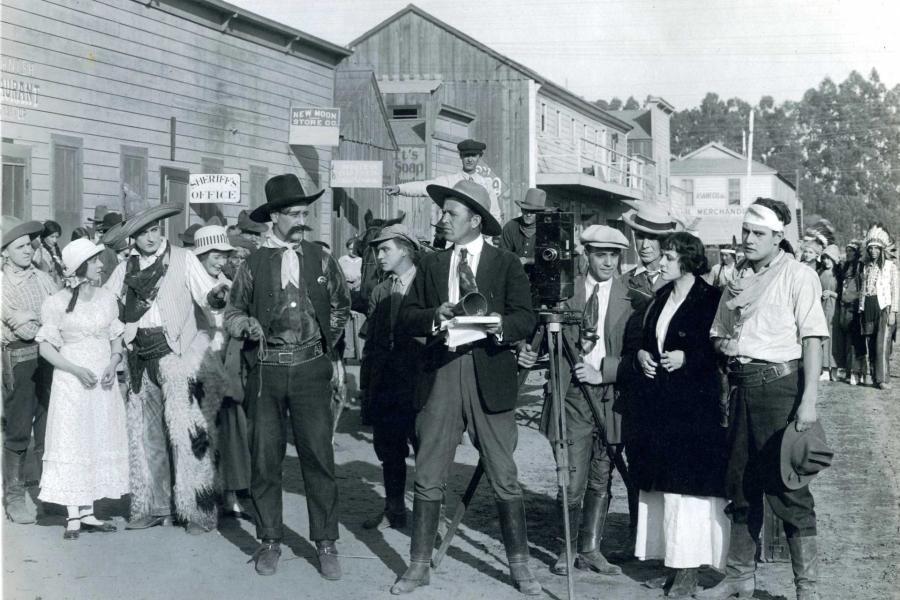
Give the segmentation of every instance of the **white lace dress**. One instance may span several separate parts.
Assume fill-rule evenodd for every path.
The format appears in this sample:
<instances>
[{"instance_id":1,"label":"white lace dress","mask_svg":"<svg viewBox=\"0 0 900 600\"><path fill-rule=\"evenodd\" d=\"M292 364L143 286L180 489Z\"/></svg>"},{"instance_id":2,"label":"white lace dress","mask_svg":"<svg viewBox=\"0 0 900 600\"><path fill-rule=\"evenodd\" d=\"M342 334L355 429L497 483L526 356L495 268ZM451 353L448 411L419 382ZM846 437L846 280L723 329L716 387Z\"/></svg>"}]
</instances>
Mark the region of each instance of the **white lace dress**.
<instances>
[{"instance_id":1,"label":"white lace dress","mask_svg":"<svg viewBox=\"0 0 900 600\"><path fill-rule=\"evenodd\" d=\"M42 306L42 325L36 337L37 341L50 343L68 360L93 372L98 382L95 388L87 390L73 374L54 369L50 400L39 498L43 501L66 505L90 505L99 498L117 498L129 492L128 477L128 451L124 402L117 381L108 391L102 388L100 380L111 356L110 341L122 334L124 327L118 318L118 307L114 295L103 288L96 288L90 301L79 298L72 313L65 312L72 293L66 289L48 298Z\"/></svg>"}]
</instances>

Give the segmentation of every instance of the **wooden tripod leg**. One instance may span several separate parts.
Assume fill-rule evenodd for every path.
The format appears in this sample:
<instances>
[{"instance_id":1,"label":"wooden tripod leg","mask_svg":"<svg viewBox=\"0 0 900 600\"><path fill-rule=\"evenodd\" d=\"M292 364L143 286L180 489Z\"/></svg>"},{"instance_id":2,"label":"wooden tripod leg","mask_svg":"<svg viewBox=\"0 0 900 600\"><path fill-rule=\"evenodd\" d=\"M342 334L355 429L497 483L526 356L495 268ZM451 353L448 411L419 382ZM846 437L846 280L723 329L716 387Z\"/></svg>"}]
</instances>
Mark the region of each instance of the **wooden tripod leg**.
<instances>
[{"instance_id":1,"label":"wooden tripod leg","mask_svg":"<svg viewBox=\"0 0 900 600\"><path fill-rule=\"evenodd\" d=\"M484 469L480 460L460 501L457 506L452 520L445 535L444 536L438 549L432 560L432 568L438 568L445 555L463 517L477 489L479 483L483 475Z\"/></svg>"}]
</instances>

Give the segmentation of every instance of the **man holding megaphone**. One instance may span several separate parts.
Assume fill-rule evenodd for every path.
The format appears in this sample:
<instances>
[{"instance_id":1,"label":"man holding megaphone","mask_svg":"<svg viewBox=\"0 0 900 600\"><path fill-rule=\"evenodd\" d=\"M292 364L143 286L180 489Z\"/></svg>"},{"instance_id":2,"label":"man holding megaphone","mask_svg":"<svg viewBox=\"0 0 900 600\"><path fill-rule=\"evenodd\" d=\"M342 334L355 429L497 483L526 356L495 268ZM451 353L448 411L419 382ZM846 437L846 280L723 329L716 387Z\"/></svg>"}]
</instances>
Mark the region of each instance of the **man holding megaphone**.
<instances>
[{"instance_id":1,"label":"man holding megaphone","mask_svg":"<svg viewBox=\"0 0 900 600\"><path fill-rule=\"evenodd\" d=\"M536 325L528 279L516 255L484 243L483 235L498 236L502 228L489 211L490 198L487 190L473 181L462 180L452 187L430 184L426 190L442 211L441 227L454 248L424 256L397 320L398 335L430 337L415 399L420 409L416 418L417 454L410 566L392 588L393 594L405 594L429 582L431 557L439 519L444 486L462 432L466 430L478 451L494 492L511 573L517 588L525 594L540 594L541 587L529 570L524 503L513 454L518 439L514 413L517 396L517 366L510 346L530 335ZM457 317L461 299L464 307L498 317L495 322L485 325L486 338L451 348L438 337L443 322Z\"/></svg>"}]
</instances>

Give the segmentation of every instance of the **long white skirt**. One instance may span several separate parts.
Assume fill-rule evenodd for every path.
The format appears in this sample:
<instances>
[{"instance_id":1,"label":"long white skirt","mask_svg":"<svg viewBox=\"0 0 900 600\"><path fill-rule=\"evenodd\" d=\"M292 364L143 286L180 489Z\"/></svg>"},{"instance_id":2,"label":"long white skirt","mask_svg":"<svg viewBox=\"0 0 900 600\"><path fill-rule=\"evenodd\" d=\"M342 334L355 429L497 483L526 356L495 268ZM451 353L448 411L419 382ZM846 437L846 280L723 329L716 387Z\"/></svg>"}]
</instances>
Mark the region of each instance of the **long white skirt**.
<instances>
[{"instance_id":1,"label":"long white skirt","mask_svg":"<svg viewBox=\"0 0 900 600\"><path fill-rule=\"evenodd\" d=\"M724 570L728 550L731 522L724 510L728 503L725 498L692 496L670 493L640 491L635 556L640 560L663 559L666 566L672 568L692 568L708 565L718 570Z\"/></svg>"}]
</instances>

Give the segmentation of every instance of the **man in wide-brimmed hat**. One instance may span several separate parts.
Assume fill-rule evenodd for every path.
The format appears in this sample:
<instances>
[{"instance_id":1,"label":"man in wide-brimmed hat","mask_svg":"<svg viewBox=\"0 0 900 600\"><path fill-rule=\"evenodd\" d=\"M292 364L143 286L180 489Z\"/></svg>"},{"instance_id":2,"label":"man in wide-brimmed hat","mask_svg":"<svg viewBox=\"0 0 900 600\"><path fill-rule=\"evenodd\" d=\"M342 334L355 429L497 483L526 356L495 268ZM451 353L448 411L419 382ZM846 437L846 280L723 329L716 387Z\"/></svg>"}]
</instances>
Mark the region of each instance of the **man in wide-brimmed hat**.
<instances>
[{"instance_id":1,"label":"man in wide-brimmed hat","mask_svg":"<svg viewBox=\"0 0 900 600\"><path fill-rule=\"evenodd\" d=\"M429 581L431 556L440 515L444 487L461 434L466 429L478 449L496 500L512 578L522 593L539 594L541 587L530 571L524 505L513 456L517 435L514 413L517 396L517 368L510 347L532 333L536 323L528 280L520 263L513 253L486 244L482 236L498 236L502 228L489 211L490 198L486 189L474 181L460 180L454 186L428 185L427 192L442 210L442 228L453 249L425 255L397 319L397 335L429 338L428 349L422 354L423 365L415 401L421 407L416 420L417 449L413 525L409 568L390 590L395 594L406 594ZM487 302L487 313L499 317L497 323L486 325L484 338L463 346L450 347L440 339L441 324L455 317L454 307L465 297L477 293Z\"/></svg>"},{"instance_id":2,"label":"man in wide-brimmed hat","mask_svg":"<svg viewBox=\"0 0 900 600\"><path fill-rule=\"evenodd\" d=\"M95 242L103 244L105 249L99 254L103 267L101 274L101 285L106 283L113 272L118 265L118 252L107 244L104 240L109 238L106 233L114 229L118 230L123 225L123 217L119 212L107 211L103 215L99 222L95 222L95 232L100 235L98 241L95 237ZM101 206L102 208L106 211L106 206Z\"/></svg>"},{"instance_id":3,"label":"man in wide-brimmed hat","mask_svg":"<svg viewBox=\"0 0 900 600\"><path fill-rule=\"evenodd\" d=\"M215 529L217 519L215 417L218 406L197 381L205 340L198 332L197 313L224 309L226 289L225 285L214 285L194 254L167 242L163 234L162 221L182 212L182 208L174 204L162 204L144 209L129 217L118 236L132 237L134 244L126 261L119 264L104 286L118 296L125 327L123 340L128 350L129 385L127 415L130 455L131 518L125 529L143 529L172 522L173 512L189 534L198 534Z\"/></svg>"},{"instance_id":4,"label":"man in wide-brimmed hat","mask_svg":"<svg viewBox=\"0 0 900 600\"><path fill-rule=\"evenodd\" d=\"M304 239L312 204L325 190L307 193L296 174L285 174L269 179L265 187L267 203L254 209L249 218L258 223L272 222L272 231L261 248L248 257L235 276L225 319L228 334L245 339L244 357L250 369L245 399L250 428L252 466L251 494L257 515L257 536L262 541L254 556L256 571L262 576L276 573L283 534L282 513L282 465L286 448L286 419L290 419L304 477L310 527L309 537L316 545L321 576L334 581L342 576L335 543L338 537L338 495L332 441L332 376L338 356L335 349L350 313L350 294L337 260L318 245Z\"/></svg>"},{"instance_id":5,"label":"man in wide-brimmed hat","mask_svg":"<svg viewBox=\"0 0 900 600\"><path fill-rule=\"evenodd\" d=\"M34 339L41 325L41 307L45 299L57 291L57 286L51 276L35 267L32 260L35 251L32 244L44 228L39 221L23 221L15 217L4 215L2 219L2 333L3 399L3 444L2 467L5 514L14 523L34 523L37 511L26 494L23 473L26 452L33 432L35 457L39 475L43 451L52 369L38 354L38 345Z\"/></svg>"},{"instance_id":6,"label":"man in wide-brimmed hat","mask_svg":"<svg viewBox=\"0 0 900 600\"><path fill-rule=\"evenodd\" d=\"M520 207L522 214L510 220L503 226L499 247L510 251L520 258L523 265L530 265L534 263L534 252L536 228L536 221L538 213L558 209L546 206L547 196L545 191L536 188L532 188L527 190L524 200L517 200L516 204Z\"/></svg>"},{"instance_id":7,"label":"man in wide-brimmed hat","mask_svg":"<svg viewBox=\"0 0 900 600\"><path fill-rule=\"evenodd\" d=\"M452 187L461 180L468 180L479 184L487 190L490 198L489 211L498 222L503 222L502 206L500 206L498 190L494 187L492 179L478 173L478 166L486 148L486 143L471 139L466 139L456 144L461 162L461 170L450 175L439 176L429 180L403 183L395 186L389 186L385 190L389 195L416 196L428 196L427 187L432 184L447 187Z\"/></svg>"},{"instance_id":8,"label":"man in wide-brimmed hat","mask_svg":"<svg viewBox=\"0 0 900 600\"><path fill-rule=\"evenodd\" d=\"M370 308L367 315L365 343L360 372L360 387L366 394L368 415L373 427L373 444L376 455L382 464L385 499L384 507L375 517L363 523L364 528L402 528L406 526L407 514L404 498L406 483L406 459L409 454L409 447L414 444L416 367L423 346L413 338L396 334L395 327L400 306L408 292L417 271L415 264L420 248L420 244L404 224L395 224L384 228L369 244L375 251L378 264L387 277L374 288L369 299Z\"/></svg>"},{"instance_id":9,"label":"man in wide-brimmed hat","mask_svg":"<svg viewBox=\"0 0 900 600\"><path fill-rule=\"evenodd\" d=\"M252 220L248 211L242 210L238 216L237 227L239 231L239 235L246 240L250 241L257 249L262 243L262 236L267 233L269 229L265 223L260 223Z\"/></svg>"},{"instance_id":10,"label":"man in wide-brimmed hat","mask_svg":"<svg viewBox=\"0 0 900 600\"><path fill-rule=\"evenodd\" d=\"M659 265L661 256L660 241L665 234L676 232L678 225L676 221L663 207L654 204L642 204L639 209L627 213L622 217L625 222L632 230L636 249L640 263L635 269L626 274L626 283L630 288L641 290L649 299L663 284L660 276Z\"/></svg>"}]
</instances>

